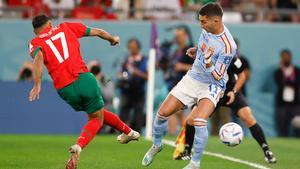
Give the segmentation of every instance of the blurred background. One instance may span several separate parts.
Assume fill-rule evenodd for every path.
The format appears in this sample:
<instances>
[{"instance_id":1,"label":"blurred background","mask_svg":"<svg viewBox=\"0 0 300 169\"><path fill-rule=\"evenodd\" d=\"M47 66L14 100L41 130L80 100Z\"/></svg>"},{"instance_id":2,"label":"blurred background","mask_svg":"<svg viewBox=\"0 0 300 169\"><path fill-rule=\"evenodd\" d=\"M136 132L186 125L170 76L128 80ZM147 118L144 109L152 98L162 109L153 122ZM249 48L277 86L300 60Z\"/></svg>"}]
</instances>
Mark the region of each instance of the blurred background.
<instances>
[{"instance_id":1,"label":"blurred background","mask_svg":"<svg viewBox=\"0 0 300 169\"><path fill-rule=\"evenodd\" d=\"M134 73L133 69L138 69L147 76L147 60L150 48L156 48L156 65L154 99L154 112L178 79L178 74L185 74L177 68L180 62L189 63L182 60L188 47L196 45L201 31L197 17L197 13L201 6L215 0L0 0L0 108L0 133L21 134L77 134L86 120L84 113L77 113L59 98L45 70L41 98L36 102L32 103L28 102L28 94L32 86L32 65L28 47L29 42L34 36L31 24L32 17L43 12L52 17L55 25L65 21L76 22L82 22L88 26L101 28L113 34L121 37L121 44L117 47L111 47L107 42L94 38L84 38L80 39L82 55L90 70L97 78L102 89L106 107L116 113L133 128L144 133L145 129L145 108L147 80L141 76ZM239 45L239 57L245 58L247 65L247 83L244 92L256 118L263 128L267 136L300 137L300 29L300 0L219 0L224 9L223 20L229 29ZM185 111L175 115L169 123L169 134L176 135L184 122ZM228 113L230 121L240 122L235 116L230 114L228 109L222 109L215 113ZM107 127L100 132L109 133L115 133Z\"/></svg>"}]
</instances>

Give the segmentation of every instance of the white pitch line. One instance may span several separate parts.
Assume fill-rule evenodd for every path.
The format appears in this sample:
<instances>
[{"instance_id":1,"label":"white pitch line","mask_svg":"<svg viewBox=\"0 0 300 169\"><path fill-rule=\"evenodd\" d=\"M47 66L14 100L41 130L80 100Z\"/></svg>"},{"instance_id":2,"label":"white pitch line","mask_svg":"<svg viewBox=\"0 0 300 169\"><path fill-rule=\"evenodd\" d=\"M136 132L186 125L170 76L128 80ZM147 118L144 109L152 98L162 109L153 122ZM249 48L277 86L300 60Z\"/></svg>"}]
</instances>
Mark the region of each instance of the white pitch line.
<instances>
[{"instance_id":1,"label":"white pitch line","mask_svg":"<svg viewBox=\"0 0 300 169\"><path fill-rule=\"evenodd\" d=\"M272 169L267 167L266 167L259 164L250 162L245 160L243 160L236 158L228 156L218 153L214 153L206 151L204 151L204 154L207 155L220 158L226 160L232 161L234 162L243 164L253 167L257 169ZM176 146L174 141L166 140L164 138L163 143L164 143L170 146L175 147L176 147Z\"/></svg>"}]
</instances>

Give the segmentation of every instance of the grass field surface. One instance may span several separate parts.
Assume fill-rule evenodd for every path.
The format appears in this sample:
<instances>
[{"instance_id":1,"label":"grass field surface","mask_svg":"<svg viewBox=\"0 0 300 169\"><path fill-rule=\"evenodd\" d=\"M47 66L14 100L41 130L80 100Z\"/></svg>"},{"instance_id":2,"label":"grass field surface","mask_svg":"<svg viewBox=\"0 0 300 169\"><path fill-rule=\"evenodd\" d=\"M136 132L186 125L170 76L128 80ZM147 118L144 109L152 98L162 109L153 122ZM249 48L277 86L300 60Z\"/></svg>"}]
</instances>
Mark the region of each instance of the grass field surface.
<instances>
[{"instance_id":1,"label":"grass field surface","mask_svg":"<svg viewBox=\"0 0 300 169\"><path fill-rule=\"evenodd\" d=\"M0 169L64 169L65 163L69 156L68 151L68 147L76 141L76 136L60 135L0 135ZM185 161L176 161L172 160L173 147L165 145L163 151L157 155L152 165L145 167L141 167L141 161L145 153L151 145L151 142L143 139L137 142L131 142L126 145L119 144L116 140L116 135L99 135L91 143L81 154L79 166L79 169L181 169L189 162ZM251 138L245 138L241 145L233 148L227 147L221 143L217 137L210 137L207 146L206 151L217 153L262 165L268 168L277 169L300 169L300 139L279 139L275 138L269 139L269 143L278 160L277 164L270 165L264 162L263 155L256 142ZM250 169L254 167L211 156L204 155L201 163L201 169Z\"/></svg>"}]
</instances>

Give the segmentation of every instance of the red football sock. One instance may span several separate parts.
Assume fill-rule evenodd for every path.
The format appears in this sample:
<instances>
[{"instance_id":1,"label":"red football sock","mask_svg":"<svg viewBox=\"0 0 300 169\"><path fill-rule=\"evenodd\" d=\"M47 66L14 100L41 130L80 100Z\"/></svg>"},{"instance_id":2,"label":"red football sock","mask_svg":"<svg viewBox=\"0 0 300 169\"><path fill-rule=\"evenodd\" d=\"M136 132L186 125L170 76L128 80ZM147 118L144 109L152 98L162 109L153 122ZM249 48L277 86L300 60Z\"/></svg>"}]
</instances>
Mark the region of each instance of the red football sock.
<instances>
[{"instance_id":1,"label":"red football sock","mask_svg":"<svg viewBox=\"0 0 300 169\"><path fill-rule=\"evenodd\" d=\"M102 125L99 119L91 119L93 120L89 120L83 128L82 132L77 141L77 144L82 148L84 148L94 137L102 126Z\"/></svg>"},{"instance_id":2,"label":"red football sock","mask_svg":"<svg viewBox=\"0 0 300 169\"><path fill-rule=\"evenodd\" d=\"M131 128L124 123L125 122L121 121L119 117L113 113L105 109L103 109L104 117L104 124L108 125L112 127L125 134L129 134L131 130Z\"/></svg>"}]
</instances>

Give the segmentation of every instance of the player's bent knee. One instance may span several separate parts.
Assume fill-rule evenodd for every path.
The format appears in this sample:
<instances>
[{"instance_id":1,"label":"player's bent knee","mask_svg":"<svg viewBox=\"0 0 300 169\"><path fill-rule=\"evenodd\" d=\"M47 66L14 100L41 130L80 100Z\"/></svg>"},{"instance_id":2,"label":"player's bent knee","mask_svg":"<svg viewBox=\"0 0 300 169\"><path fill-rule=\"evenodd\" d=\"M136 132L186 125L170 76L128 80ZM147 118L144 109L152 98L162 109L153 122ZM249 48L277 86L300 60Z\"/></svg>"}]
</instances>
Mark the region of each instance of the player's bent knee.
<instances>
[{"instance_id":1,"label":"player's bent knee","mask_svg":"<svg viewBox=\"0 0 300 169\"><path fill-rule=\"evenodd\" d=\"M159 113L157 113L156 118L163 120L168 120L168 117Z\"/></svg>"},{"instance_id":2,"label":"player's bent knee","mask_svg":"<svg viewBox=\"0 0 300 169\"><path fill-rule=\"evenodd\" d=\"M168 119L169 116L167 112L163 111L158 111L157 115L156 116L160 118L167 119Z\"/></svg>"},{"instance_id":3,"label":"player's bent knee","mask_svg":"<svg viewBox=\"0 0 300 169\"><path fill-rule=\"evenodd\" d=\"M93 113L89 114L88 115L89 120L96 119L100 119L98 120L103 121L103 109L101 109Z\"/></svg>"},{"instance_id":4,"label":"player's bent knee","mask_svg":"<svg viewBox=\"0 0 300 169\"><path fill-rule=\"evenodd\" d=\"M247 127L250 127L256 124L256 119L252 117L253 118L246 119L245 123Z\"/></svg>"}]
</instances>

